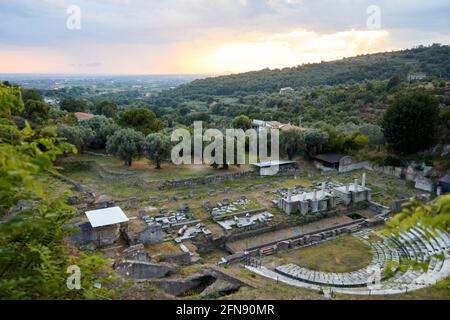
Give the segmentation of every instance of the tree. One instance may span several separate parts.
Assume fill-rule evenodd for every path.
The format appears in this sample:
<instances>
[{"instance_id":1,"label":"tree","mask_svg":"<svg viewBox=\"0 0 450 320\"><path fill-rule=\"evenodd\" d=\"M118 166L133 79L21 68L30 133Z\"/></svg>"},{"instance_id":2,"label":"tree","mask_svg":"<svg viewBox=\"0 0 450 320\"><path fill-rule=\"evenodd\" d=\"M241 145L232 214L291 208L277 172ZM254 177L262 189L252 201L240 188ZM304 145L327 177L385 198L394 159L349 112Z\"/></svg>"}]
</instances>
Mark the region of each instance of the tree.
<instances>
[{"instance_id":1,"label":"tree","mask_svg":"<svg viewBox=\"0 0 450 320\"><path fill-rule=\"evenodd\" d=\"M160 131L163 127L161 122L157 119L155 113L147 109L141 108L130 108L121 113L118 120L119 125L125 128L131 128L137 131L141 132L145 135L156 132Z\"/></svg>"},{"instance_id":2,"label":"tree","mask_svg":"<svg viewBox=\"0 0 450 320\"><path fill-rule=\"evenodd\" d=\"M395 100L385 113L382 121L382 125L387 142L394 152L407 155L422 151L433 146L437 140L439 129L439 109L437 99L430 94L423 90L415 90L415 91L397 96Z\"/></svg>"},{"instance_id":3,"label":"tree","mask_svg":"<svg viewBox=\"0 0 450 320\"><path fill-rule=\"evenodd\" d=\"M354 137L354 150L358 150L363 149L367 147L369 143L369 137L360 133L357 133Z\"/></svg>"},{"instance_id":4,"label":"tree","mask_svg":"<svg viewBox=\"0 0 450 320\"><path fill-rule=\"evenodd\" d=\"M395 75L391 77L386 87L387 92L388 91L391 91L395 89L401 82L401 79L399 75Z\"/></svg>"},{"instance_id":5,"label":"tree","mask_svg":"<svg viewBox=\"0 0 450 320\"><path fill-rule=\"evenodd\" d=\"M353 133L345 135L343 135L343 151L347 152L349 151L362 149L368 146L369 138L366 136L358 132L353 132Z\"/></svg>"},{"instance_id":6,"label":"tree","mask_svg":"<svg viewBox=\"0 0 450 320\"><path fill-rule=\"evenodd\" d=\"M280 151L288 156L288 160L292 160L295 155L298 155L305 151L305 138L302 132L294 129L289 129L291 130L281 131L280 136Z\"/></svg>"},{"instance_id":7,"label":"tree","mask_svg":"<svg viewBox=\"0 0 450 320\"><path fill-rule=\"evenodd\" d=\"M113 119L102 116L97 116L90 119L80 121L79 126L89 128L94 132L94 137L89 145L94 148L105 148L108 137L113 135L116 131L121 128L115 123Z\"/></svg>"},{"instance_id":8,"label":"tree","mask_svg":"<svg viewBox=\"0 0 450 320\"><path fill-rule=\"evenodd\" d=\"M156 169L161 169L161 161L165 160L170 156L171 148L171 143L170 139L166 136L160 133L156 133L146 136L143 147L143 151L146 157L150 160L154 161L156 164Z\"/></svg>"},{"instance_id":9,"label":"tree","mask_svg":"<svg viewBox=\"0 0 450 320\"><path fill-rule=\"evenodd\" d=\"M211 119L210 115L206 112L192 112L187 115L186 116L186 120L183 122L188 125L189 125L196 121L200 121L205 122L207 123L211 121Z\"/></svg>"},{"instance_id":10,"label":"tree","mask_svg":"<svg viewBox=\"0 0 450 320\"><path fill-rule=\"evenodd\" d=\"M305 136L305 148L306 146L305 154L308 158L313 156L321 152L323 152L322 151L329 140L329 136L327 132L320 130L312 129L314 130L310 130L306 131Z\"/></svg>"},{"instance_id":11,"label":"tree","mask_svg":"<svg viewBox=\"0 0 450 320\"><path fill-rule=\"evenodd\" d=\"M18 101L14 99L0 99L0 109L3 115L0 133L0 202L0 215L2 219L0 226L0 299L77 299L92 296L94 282L100 281L93 275L105 266L104 261L77 254L66 245L64 241L71 231L67 226L73 216L75 209L66 204L67 192L56 197L47 193L48 189L40 182L43 176L56 170L54 163L57 156L72 150L72 146L60 140L50 127L40 132L33 131L26 121L22 131L17 128L11 118L15 110L20 110L21 100L19 107L3 102ZM71 291L64 285L68 276L67 267L74 264L83 266L82 291ZM17 96L9 90L5 94L0 84L0 97L7 95ZM103 293L105 289L98 291Z\"/></svg>"},{"instance_id":12,"label":"tree","mask_svg":"<svg viewBox=\"0 0 450 320\"><path fill-rule=\"evenodd\" d=\"M33 122L41 124L47 120L49 116L49 106L45 103L41 101L37 100L27 100L25 104L24 117Z\"/></svg>"},{"instance_id":13,"label":"tree","mask_svg":"<svg viewBox=\"0 0 450 320\"><path fill-rule=\"evenodd\" d=\"M41 95L38 90L34 89L22 89L22 97L23 101L25 104L30 100L40 101L43 102L43 99Z\"/></svg>"},{"instance_id":14,"label":"tree","mask_svg":"<svg viewBox=\"0 0 450 320\"><path fill-rule=\"evenodd\" d=\"M245 131L251 128L252 126L252 122L249 117L248 117L244 115L240 115L240 116L234 118L232 122L232 127L236 129L242 129Z\"/></svg>"},{"instance_id":15,"label":"tree","mask_svg":"<svg viewBox=\"0 0 450 320\"><path fill-rule=\"evenodd\" d=\"M107 117L112 118L117 114L118 109L117 105L113 102L112 101L104 100L96 105L95 110L96 108L96 114L101 115L103 115Z\"/></svg>"},{"instance_id":16,"label":"tree","mask_svg":"<svg viewBox=\"0 0 450 320\"><path fill-rule=\"evenodd\" d=\"M382 128L379 126L371 124L365 124L360 127L359 131L363 134L367 136L369 140L368 143L371 147L376 146L383 145L385 141L385 140Z\"/></svg>"},{"instance_id":17,"label":"tree","mask_svg":"<svg viewBox=\"0 0 450 320\"><path fill-rule=\"evenodd\" d=\"M441 123L444 128L450 129L450 109L446 110L447 111L442 112L441 117Z\"/></svg>"},{"instance_id":18,"label":"tree","mask_svg":"<svg viewBox=\"0 0 450 320\"><path fill-rule=\"evenodd\" d=\"M86 102L83 100L74 98L70 97L72 98L67 98L61 101L60 106L61 110L65 110L69 112L82 112L86 111L87 107Z\"/></svg>"},{"instance_id":19,"label":"tree","mask_svg":"<svg viewBox=\"0 0 450 320\"><path fill-rule=\"evenodd\" d=\"M141 154L142 150L142 146L144 139L143 134L132 129L120 129L110 136L107 141L106 148L107 152L117 156L125 162L125 165L131 166L133 158Z\"/></svg>"},{"instance_id":20,"label":"tree","mask_svg":"<svg viewBox=\"0 0 450 320\"><path fill-rule=\"evenodd\" d=\"M181 116L186 116L191 110L188 106L182 105L184 106L181 106L178 110Z\"/></svg>"},{"instance_id":21,"label":"tree","mask_svg":"<svg viewBox=\"0 0 450 320\"><path fill-rule=\"evenodd\" d=\"M91 144L95 137L95 133L91 128L83 126L77 125L79 126L69 126L65 124L61 124L58 128L58 136L66 138L69 143L73 144L77 148L80 153L83 153L85 148Z\"/></svg>"},{"instance_id":22,"label":"tree","mask_svg":"<svg viewBox=\"0 0 450 320\"><path fill-rule=\"evenodd\" d=\"M432 203L425 204L414 199L404 205L402 211L398 213L388 220L386 223L387 228L381 232L388 238L393 237L398 238L400 234L408 231L420 224L426 238L434 237L439 235L437 231L443 232L448 232L450 225L450 195L445 195L435 199ZM425 271L429 268L429 261L418 262L418 261L403 259L402 261L407 263L414 268L420 267ZM447 288L450 284L450 280L448 278L443 280L441 285ZM435 257L439 259L444 259L444 256L440 257L437 254Z\"/></svg>"},{"instance_id":23,"label":"tree","mask_svg":"<svg viewBox=\"0 0 450 320\"><path fill-rule=\"evenodd\" d=\"M403 210L397 214L385 224L389 227L386 231L389 235L393 234L397 235L402 232L406 231L419 224L423 226L422 230L429 232L433 232L437 229L447 231L450 226L450 195L445 195L435 199L433 203L429 204L425 204L415 200L410 201L408 205L404 206Z\"/></svg>"}]
</instances>

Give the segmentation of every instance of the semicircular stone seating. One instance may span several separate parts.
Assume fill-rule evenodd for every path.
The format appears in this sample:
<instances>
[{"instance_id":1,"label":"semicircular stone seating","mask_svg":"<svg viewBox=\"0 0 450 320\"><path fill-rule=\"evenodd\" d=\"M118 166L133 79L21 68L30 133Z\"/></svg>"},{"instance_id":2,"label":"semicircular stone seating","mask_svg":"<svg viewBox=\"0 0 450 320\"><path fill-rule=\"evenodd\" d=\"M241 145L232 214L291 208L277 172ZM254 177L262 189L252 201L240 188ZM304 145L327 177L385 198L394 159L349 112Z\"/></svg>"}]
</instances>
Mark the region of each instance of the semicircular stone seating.
<instances>
[{"instance_id":1,"label":"semicircular stone seating","mask_svg":"<svg viewBox=\"0 0 450 320\"><path fill-rule=\"evenodd\" d=\"M333 291L351 294L390 294L401 293L425 287L434 284L438 281L450 276L450 258L449 254L450 244L450 236L444 231L427 232L421 226L417 226L401 234L398 238L378 236L381 240L376 242L368 236L375 231L369 229L365 229L353 234L373 249L373 259L368 267L351 272L341 273L335 273L315 271L292 264L282 265L275 269L276 273L282 276L278 280L294 285L299 284L303 287L309 284L311 289L322 289L326 287ZM423 265L428 265L428 268L414 268L407 265L406 271L398 267L404 258L414 261ZM389 264L391 272L383 272ZM273 278L273 273L266 275ZM379 281L373 282L378 277ZM378 276L374 276L377 271ZM295 279L295 281L288 280Z\"/></svg>"}]
</instances>

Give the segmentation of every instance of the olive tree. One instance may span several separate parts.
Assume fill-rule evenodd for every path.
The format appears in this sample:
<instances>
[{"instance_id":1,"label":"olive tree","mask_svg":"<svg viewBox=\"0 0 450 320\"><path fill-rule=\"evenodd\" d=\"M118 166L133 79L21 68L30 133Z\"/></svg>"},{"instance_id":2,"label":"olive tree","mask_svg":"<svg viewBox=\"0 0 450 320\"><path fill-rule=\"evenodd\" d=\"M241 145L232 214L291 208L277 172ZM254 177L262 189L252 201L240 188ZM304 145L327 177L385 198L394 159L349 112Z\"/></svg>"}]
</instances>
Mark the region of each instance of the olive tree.
<instances>
[{"instance_id":1,"label":"olive tree","mask_svg":"<svg viewBox=\"0 0 450 320\"><path fill-rule=\"evenodd\" d=\"M61 124L57 130L58 136L63 137L61 138L66 138L68 142L72 144L83 154L85 148L89 146L93 140L95 136L94 132L91 128L82 126L70 126L65 124Z\"/></svg>"},{"instance_id":2,"label":"olive tree","mask_svg":"<svg viewBox=\"0 0 450 320\"><path fill-rule=\"evenodd\" d=\"M117 131L111 136L107 140L106 148L107 152L116 156L123 160L125 163L125 165L131 166L134 158L142 153L142 146L144 139L143 134L132 129L122 129Z\"/></svg>"},{"instance_id":3,"label":"olive tree","mask_svg":"<svg viewBox=\"0 0 450 320\"><path fill-rule=\"evenodd\" d=\"M166 136L160 133L155 133L147 136L144 141L143 150L144 155L150 160L156 162L156 169L161 169L161 161L165 160L170 156L171 148L171 143L170 139Z\"/></svg>"},{"instance_id":4,"label":"olive tree","mask_svg":"<svg viewBox=\"0 0 450 320\"><path fill-rule=\"evenodd\" d=\"M292 160L294 156L302 153L305 149L305 139L303 134L300 130L291 129L290 130L282 131L280 135L280 145L282 153L286 154L289 160Z\"/></svg>"}]
</instances>

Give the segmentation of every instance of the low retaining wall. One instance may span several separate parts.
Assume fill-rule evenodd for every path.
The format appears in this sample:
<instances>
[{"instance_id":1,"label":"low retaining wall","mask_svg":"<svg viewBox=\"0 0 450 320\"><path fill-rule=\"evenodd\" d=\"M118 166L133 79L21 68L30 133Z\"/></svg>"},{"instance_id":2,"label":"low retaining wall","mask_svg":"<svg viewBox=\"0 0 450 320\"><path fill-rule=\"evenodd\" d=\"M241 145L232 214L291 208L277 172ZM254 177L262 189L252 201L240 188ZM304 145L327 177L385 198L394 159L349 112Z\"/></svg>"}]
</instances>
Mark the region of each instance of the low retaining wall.
<instances>
[{"instance_id":1,"label":"low retaining wall","mask_svg":"<svg viewBox=\"0 0 450 320\"><path fill-rule=\"evenodd\" d=\"M226 241L234 241L239 240L269 232L276 231L305 224L305 223L309 223L314 221L289 221L287 222L281 222L264 227L241 232L232 233L226 236ZM367 203L361 203L344 209L340 209L333 211L328 212L328 217L334 216L342 214L348 214L360 210L367 208ZM316 221L321 219L318 218Z\"/></svg>"},{"instance_id":2,"label":"low retaining wall","mask_svg":"<svg viewBox=\"0 0 450 320\"><path fill-rule=\"evenodd\" d=\"M380 215L385 215L389 213L390 213L391 209L389 207L385 206L382 205L371 201L369 201L369 209L374 212Z\"/></svg>"},{"instance_id":3,"label":"low retaining wall","mask_svg":"<svg viewBox=\"0 0 450 320\"><path fill-rule=\"evenodd\" d=\"M355 170L363 169L374 172L379 173L398 178L404 177L405 180L415 182L415 188L421 190L432 193L434 191L435 185L433 181L425 177L425 171L417 170L410 166L406 167L380 166L376 164L372 163L368 161L362 161L364 162L359 162L340 164L339 173L344 173L349 172Z\"/></svg>"},{"instance_id":4,"label":"low retaining wall","mask_svg":"<svg viewBox=\"0 0 450 320\"><path fill-rule=\"evenodd\" d=\"M328 228L318 231L276 241L255 247L252 248L245 252L238 252L224 258L221 263L231 264L238 263L249 263L254 256L275 254L277 252L283 252L292 249L319 244L332 238L340 235L353 233L363 228L366 224L366 219L360 219L352 222Z\"/></svg>"},{"instance_id":5,"label":"low retaining wall","mask_svg":"<svg viewBox=\"0 0 450 320\"><path fill-rule=\"evenodd\" d=\"M312 237L314 242L314 236L316 236L329 233L329 232L340 229L348 228L349 232L351 227L359 226L362 227L364 223L365 219L359 219L350 222L327 228L314 232L304 234L286 238L282 240L278 240L259 245L248 249L254 255L258 254L260 249L272 246L277 246L277 244L287 242L293 243L293 246L288 245L290 250L294 246L297 246L295 242L305 237ZM233 251L226 246L228 251L232 252ZM321 241L322 239L316 239ZM339 234L344 233L340 232Z\"/></svg>"},{"instance_id":6,"label":"low retaining wall","mask_svg":"<svg viewBox=\"0 0 450 320\"><path fill-rule=\"evenodd\" d=\"M224 174L220 175L213 175L202 177L198 177L180 180L168 181L161 184L157 187L161 190L164 190L174 188L190 186L201 185L212 184L225 181L243 179L253 177L262 177L258 170L250 170L241 172ZM295 168L291 168L281 169L280 167L280 171L276 175L291 175L295 174L296 170Z\"/></svg>"}]
</instances>

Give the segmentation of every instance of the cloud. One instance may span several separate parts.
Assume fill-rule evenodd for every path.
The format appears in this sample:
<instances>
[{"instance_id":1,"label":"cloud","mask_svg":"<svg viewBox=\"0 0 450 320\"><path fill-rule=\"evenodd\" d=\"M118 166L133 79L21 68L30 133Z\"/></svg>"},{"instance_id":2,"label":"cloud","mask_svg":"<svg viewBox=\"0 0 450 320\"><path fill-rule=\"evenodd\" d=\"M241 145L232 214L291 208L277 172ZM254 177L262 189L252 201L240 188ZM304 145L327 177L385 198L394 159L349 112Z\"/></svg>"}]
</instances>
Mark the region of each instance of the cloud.
<instances>
[{"instance_id":1,"label":"cloud","mask_svg":"<svg viewBox=\"0 0 450 320\"><path fill-rule=\"evenodd\" d=\"M409 1L371 0L166 0L16 0L0 2L0 50L8 49L3 56L13 48L18 57L34 60L32 52L43 53L66 61L63 68L58 62L47 67L52 70L56 65L69 72L77 71L74 66L78 65L80 70L100 72L122 72L133 70L145 72L173 72L193 69L189 65L205 68L208 63L199 63L200 58L211 62L222 54L226 62L231 60L224 52L235 57L237 65L232 70L241 69L238 57L248 57L257 48L264 51L263 44L277 56L285 55L288 62L324 59L355 53L392 48L403 48L435 42L450 43L450 33L450 2L446 0ZM373 3L381 8L381 31L389 33L374 40L368 36L366 8ZM73 4L81 8L81 30L70 30L66 29L67 7ZM266 63L270 66L281 65L257 54L248 65L254 66ZM99 61L101 65L88 68L86 61ZM10 69L0 63L0 71ZM192 63L186 62L186 56L192 57ZM236 53L231 52L230 48L236 48Z\"/></svg>"},{"instance_id":2,"label":"cloud","mask_svg":"<svg viewBox=\"0 0 450 320\"><path fill-rule=\"evenodd\" d=\"M184 54L185 58L180 57L180 68L189 73L195 70L212 70L219 73L226 71L237 72L267 68L281 68L299 65L305 63L334 60L355 55L386 50L386 45L389 41L389 33L385 31L351 31L322 34L305 30L296 30L285 33L268 34L256 37L251 34L247 35L247 40L233 41L220 41L212 45L201 46L195 43L192 47L186 47L178 50Z\"/></svg>"}]
</instances>

